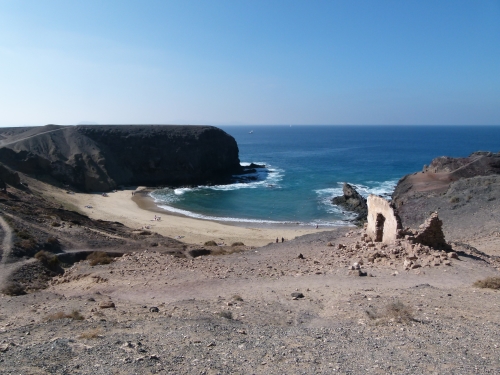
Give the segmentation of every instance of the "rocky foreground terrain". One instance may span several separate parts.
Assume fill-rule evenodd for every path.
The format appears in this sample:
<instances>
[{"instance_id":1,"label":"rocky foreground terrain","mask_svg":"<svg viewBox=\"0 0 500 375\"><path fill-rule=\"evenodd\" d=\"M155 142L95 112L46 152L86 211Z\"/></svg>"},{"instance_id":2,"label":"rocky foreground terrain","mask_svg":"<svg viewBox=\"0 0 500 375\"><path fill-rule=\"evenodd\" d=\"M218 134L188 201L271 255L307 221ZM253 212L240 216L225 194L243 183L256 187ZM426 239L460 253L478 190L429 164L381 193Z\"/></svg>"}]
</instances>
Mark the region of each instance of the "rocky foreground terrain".
<instances>
[{"instance_id":1,"label":"rocky foreground terrain","mask_svg":"<svg viewBox=\"0 0 500 375\"><path fill-rule=\"evenodd\" d=\"M435 180L437 170L418 173L428 179L404 178L405 190L397 189L394 200L399 206L406 228L415 214L423 219L410 226L421 232L441 222L429 214L437 201L447 244L437 249L414 241L418 236L407 235L392 244L373 242L362 227L347 227L309 235L263 247L199 245L187 244L150 231L127 228L121 223L90 219L69 204L41 194L45 184L20 173L17 177L7 170L7 190L0 194L1 226L0 293L0 374L360 374L497 374L500 367L500 262L491 229L497 212L494 199L485 207L480 199L495 197L495 174L480 177L493 179L491 184L474 184L477 194L464 203L459 187L478 177L460 177L443 188L441 179L437 192L418 187ZM490 238L488 246L476 248L466 241L479 239L482 232ZM459 198L456 209L444 207L451 193ZM447 212L461 212L460 220Z\"/></svg>"}]
</instances>

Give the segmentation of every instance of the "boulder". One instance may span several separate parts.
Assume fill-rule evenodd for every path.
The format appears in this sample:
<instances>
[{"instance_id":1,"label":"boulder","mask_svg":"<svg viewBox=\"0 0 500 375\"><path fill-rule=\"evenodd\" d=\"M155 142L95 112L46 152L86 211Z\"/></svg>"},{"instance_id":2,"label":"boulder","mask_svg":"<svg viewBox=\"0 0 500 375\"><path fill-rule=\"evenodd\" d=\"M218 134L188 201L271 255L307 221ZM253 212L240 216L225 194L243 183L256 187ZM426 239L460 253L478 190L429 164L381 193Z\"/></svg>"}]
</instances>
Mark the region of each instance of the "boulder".
<instances>
[{"instance_id":1,"label":"boulder","mask_svg":"<svg viewBox=\"0 0 500 375\"><path fill-rule=\"evenodd\" d=\"M101 309L110 308L115 308L115 304L111 301L101 301L99 304L99 306Z\"/></svg>"}]
</instances>

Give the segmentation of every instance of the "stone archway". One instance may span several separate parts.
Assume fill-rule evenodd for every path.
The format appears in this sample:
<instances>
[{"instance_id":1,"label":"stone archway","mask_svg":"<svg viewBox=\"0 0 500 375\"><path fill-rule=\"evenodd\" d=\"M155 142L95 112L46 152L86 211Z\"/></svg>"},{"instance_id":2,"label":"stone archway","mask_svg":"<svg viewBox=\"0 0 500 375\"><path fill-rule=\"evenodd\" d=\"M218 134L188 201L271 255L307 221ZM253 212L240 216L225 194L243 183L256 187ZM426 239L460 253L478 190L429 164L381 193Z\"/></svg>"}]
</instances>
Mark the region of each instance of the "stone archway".
<instances>
[{"instance_id":1,"label":"stone archway","mask_svg":"<svg viewBox=\"0 0 500 375\"><path fill-rule=\"evenodd\" d=\"M375 226L375 237L374 241L377 242L383 242L384 226L386 218L380 213L377 213L376 221Z\"/></svg>"},{"instance_id":2,"label":"stone archway","mask_svg":"<svg viewBox=\"0 0 500 375\"><path fill-rule=\"evenodd\" d=\"M388 201L381 197L380 196L370 195L367 200L368 210L368 216L367 233L374 241L389 244L395 242L399 235L399 230L402 229L400 220L395 211Z\"/></svg>"}]
</instances>

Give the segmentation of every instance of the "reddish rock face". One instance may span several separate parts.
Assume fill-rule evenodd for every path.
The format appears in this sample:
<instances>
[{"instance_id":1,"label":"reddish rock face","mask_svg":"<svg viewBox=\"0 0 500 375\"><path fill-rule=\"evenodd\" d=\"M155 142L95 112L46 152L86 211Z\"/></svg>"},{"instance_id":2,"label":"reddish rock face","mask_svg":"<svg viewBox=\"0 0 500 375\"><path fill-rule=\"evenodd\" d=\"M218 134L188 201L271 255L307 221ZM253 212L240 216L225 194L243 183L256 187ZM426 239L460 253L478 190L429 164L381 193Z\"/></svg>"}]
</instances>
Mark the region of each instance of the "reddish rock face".
<instances>
[{"instance_id":1,"label":"reddish rock face","mask_svg":"<svg viewBox=\"0 0 500 375\"><path fill-rule=\"evenodd\" d=\"M220 129L209 126L139 125L107 125L105 126L51 126L35 128L17 128L4 134L3 145L0 149L0 157L3 162L16 170L37 176L44 175L49 176L60 183L68 184L85 191L105 191L113 189L120 185L175 186L221 183L228 180L233 174L241 171L236 140Z\"/></svg>"}]
</instances>

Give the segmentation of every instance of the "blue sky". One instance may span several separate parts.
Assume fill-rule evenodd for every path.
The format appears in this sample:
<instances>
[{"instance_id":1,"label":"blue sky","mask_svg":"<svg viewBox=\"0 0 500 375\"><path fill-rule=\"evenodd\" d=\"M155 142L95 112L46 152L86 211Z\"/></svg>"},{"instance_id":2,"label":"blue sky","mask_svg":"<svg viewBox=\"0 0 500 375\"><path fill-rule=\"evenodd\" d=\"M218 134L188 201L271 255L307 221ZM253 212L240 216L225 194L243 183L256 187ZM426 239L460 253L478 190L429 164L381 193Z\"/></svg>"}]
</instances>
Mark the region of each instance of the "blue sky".
<instances>
[{"instance_id":1,"label":"blue sky","mask_svg":"<svg viewBox=\"0 0 500 375\"><path fill-rule=\"evenodd\" d=\"M91 123L108 124L408 124L500 124L500 0L405 1L312 1L204 0L156 1L98 0L0 0L0 126Z\"/></svg>"}]
</instances>

